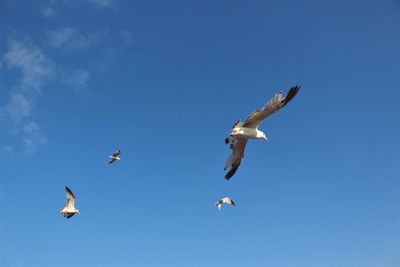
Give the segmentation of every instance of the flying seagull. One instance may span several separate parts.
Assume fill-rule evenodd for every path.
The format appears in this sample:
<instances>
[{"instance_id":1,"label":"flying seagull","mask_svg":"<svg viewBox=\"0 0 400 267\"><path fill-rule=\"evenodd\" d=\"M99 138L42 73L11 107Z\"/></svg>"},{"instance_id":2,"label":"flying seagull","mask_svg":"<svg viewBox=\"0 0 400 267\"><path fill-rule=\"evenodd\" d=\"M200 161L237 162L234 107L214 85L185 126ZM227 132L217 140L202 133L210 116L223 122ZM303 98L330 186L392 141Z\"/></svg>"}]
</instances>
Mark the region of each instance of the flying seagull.
<instances>
[{"instance_id":1,"label":"flying seagull","mask_svg":"<svg viewBox=\"0 0 400 267\"><path fill-rule=\"evenodd\" d=\"M120 160L119 154L120 156L121 152L119 149L117 150L112 154L114 155L108 156L112 159L109 161L109 165L110 164L117 160Z\"/></svg>"},{"instance_id":2,"label":"flying seagull","mask_svg":"<svg viewBox=\"0 0 400 267\"><path fill-rule=\"evenodd\" d=\"M224 203L235 206L235 202L230 198L229 197L225 197L219 200L215 203L215 206L217 206L218 210L221 210L221 208Z\"/></svg>"},{"instance_id":3,"label":"flying seagull","mask_svg":"<svg viewBox=\"0 0 400 267\"><path fill-rule=\"evenodd\" d=\"M228 180L234 175L238 168L244 155L245 149L248 139L262 139L269 140L263 131L257 130L260 123L269 116L283 107L293 99L300 89L300 86L293 86L284 96L282 92L278 92L265 106L251 113L243 124L239 119L233 126L229 137L225 139L225 143L230 145L232 152L225 163L224 170L229 169L224 178Z\"/></svg>"},{"instance_id":4,"label":"flying seagull","mask_svg":"<svg viewBox=\"0 0 400 267\"><path fill-rule=\"evenodd\" d=\"M79 215L79 210L75 208L74 203L75 205L75 197L71 190L67 187L66 186L66 191L67 201L63 208L62 208L60 212L61 216L65 217L68 219L78 213Z\"/></svg>"}]
</instances>

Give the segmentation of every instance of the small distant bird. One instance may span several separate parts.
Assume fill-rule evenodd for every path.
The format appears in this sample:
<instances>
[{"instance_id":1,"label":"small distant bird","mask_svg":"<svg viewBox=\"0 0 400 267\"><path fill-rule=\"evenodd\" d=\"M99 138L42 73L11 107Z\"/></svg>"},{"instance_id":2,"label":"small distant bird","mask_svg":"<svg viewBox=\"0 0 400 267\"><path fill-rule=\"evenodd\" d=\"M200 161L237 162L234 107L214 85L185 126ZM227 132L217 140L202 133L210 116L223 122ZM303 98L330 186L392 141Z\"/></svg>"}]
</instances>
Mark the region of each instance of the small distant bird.
<instances>
[{"instance_id":1,"label":"small distant bird","mask_svg":"<svg viewBox=\"0 0 400 267\"><path fill-rule=\"evenodd\" d=\"M219 200L215 203L215 206L217 206L218 210L221 210L221 208L224 203L235 206L235 202L230 198L229 197L225 197Z\"/></svg>"},{"instance_id":2,"label":"small distant bird","mask_svg":"<svg viewBox=\"0 0 400 267\"><path fill-rule=\"evenodd\" d=\"M67 201L65 205L61 210L60 212L61 216L65 217L68 219L78 213L79 215L79 210L75 208L74 203L75 205L75 197L71 190L67 187L66 186L66 191Z\"/></svg>"},{"instance_id":3,"label":"small distant bird","mask_svg":"<svg viewBox=\"0 0 400 267\"><path fill-rule=\"evenodd\" d=\"M232 130L229 137L225 139L225 143L230 145L232 152L225 163L224 170L229 169L224 178L228 180L234 175L238 168L244 155L244 153L248 139L262 139L269 140L263 131L257 130L262 121L275 112L282 108L293 99L300 89L300 86L293 86L284 96L282 92L278 92L264 107L253 112L249 115L244 123L239 120L232 126Z\"/></svg>"},{"instance_id":4,"label":"small distant bird","mask_svg":"<svg viewBox=\"0 0 400 267\"><path fill-rule=\"evenodd\" d=\"M114 155L108 156L112 159L109 161L109 165L110 164L117 160L120 160L119 154L120 156L121 152L119 149L117 150L112 154Z\"/></svg>"}]
</instances>

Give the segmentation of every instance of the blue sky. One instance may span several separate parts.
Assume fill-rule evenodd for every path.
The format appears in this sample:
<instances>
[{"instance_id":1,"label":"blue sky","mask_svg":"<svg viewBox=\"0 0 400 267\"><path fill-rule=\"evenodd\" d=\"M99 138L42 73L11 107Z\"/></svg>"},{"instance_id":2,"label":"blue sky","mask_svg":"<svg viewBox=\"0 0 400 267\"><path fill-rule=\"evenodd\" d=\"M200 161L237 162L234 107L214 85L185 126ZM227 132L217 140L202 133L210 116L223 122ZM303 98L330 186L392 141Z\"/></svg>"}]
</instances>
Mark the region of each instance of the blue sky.
<instances>
[{"instance_id":1,"label":"blue sky","mask_svg":"<svg viewBox=\"0 0 400 267\"><path fill-rule=\"evenodd\" d=\"M39 1L5 1L0 1L0 263L3 267L61 267L73 265L77 267L183 266L198 267L202 266L353 267L394 267L400 265L400 94L399 90L400 78L400 5L395 1L192 1L57 0ZM291 103L263 123L260 128L270 137L270 142L250 141L240 169L229 182L224 180L223 164L230 152L224 141L233 122L265 104L278 90L285 91L297 83L303 88ZM70 186L77 198L76 206L82 213L67 221L58 214L64 203L66 185ZM217 212L214 202L224 196L231 196L238 205ZM118 148L122 150L122 160L110 166L107 156Z\"/></svg>"}]
</instances>

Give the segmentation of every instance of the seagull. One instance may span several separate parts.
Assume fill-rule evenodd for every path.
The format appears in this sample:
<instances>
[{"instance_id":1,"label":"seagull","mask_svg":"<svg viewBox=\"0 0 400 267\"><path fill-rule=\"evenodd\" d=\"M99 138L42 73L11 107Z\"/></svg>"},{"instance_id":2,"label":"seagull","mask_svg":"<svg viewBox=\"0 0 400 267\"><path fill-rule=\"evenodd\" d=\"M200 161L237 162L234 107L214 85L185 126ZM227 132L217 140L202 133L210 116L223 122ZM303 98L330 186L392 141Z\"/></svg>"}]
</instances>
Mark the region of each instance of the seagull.
<instances>
[{"instance_id":1,"label":"seagull","mask_svg":"<svg viewBox=\"0 0 400 267\"><path fill-rule=\"evenodd\" d=\"M108 156L112 159L109 161L109 165L110 164L117 160L120 160L119 154L120 156L121 152L119 149L115 151L112 156Z\"/></svg>"},{"instance_id":2,"label":"seagull","mask_svg":"<svg viewBox=\"0 0 400 267\"><path fill-rule=\"evenodd\" d=\"M66 186L66 191L67 201L63 208L62 208L60 212L61 216L65 217L68 219L78 213L79 215L79 210L75 208L74 203L75 205L75 197L71 190L67 187Z\"/></svg>"},{"instance_id":3,"label":"seagull","mask_svg":"<svg viewBox=\"0 0 400 267\"><path fill-rule=\"evenodd\" d=\"M221 208L223 204L224 203L235 206L235 202L230 198L229 197L225 197L219 200L215 203L215 206L217 206L218 210L221 210Z\"/></svg>"},{"instance_id":4,"label":"seagull","mask_svg":"<svg viewBox=\"0 0 400 267\"><path fill-rule=\"evenodd\" d=\"M301 87L296 85L291 88L284 96L280 91L263 107L251 113L243 123L238 119L233 126L229 137L225 139L225 143L230 145L232 152L225 163L224 170L229 169L224 178L228 180L234 175L241 163L241 160L244 156L245 149L248 139L263 139L268 140L268 138L263 131L258 130L258 127L262 121L275 112L282 108L293 99Z\"/></svg>"}]
</instances>

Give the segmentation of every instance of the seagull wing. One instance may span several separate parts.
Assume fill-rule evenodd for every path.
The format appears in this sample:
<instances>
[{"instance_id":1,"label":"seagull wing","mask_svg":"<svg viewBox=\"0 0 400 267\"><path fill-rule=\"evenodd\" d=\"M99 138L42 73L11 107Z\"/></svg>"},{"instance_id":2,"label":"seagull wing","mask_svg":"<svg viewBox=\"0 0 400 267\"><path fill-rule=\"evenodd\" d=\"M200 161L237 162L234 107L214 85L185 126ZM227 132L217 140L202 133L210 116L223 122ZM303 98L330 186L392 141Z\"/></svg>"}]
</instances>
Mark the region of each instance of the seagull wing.
<instances>
[{"instance_id":1,"label":"seagull wing","mask_svg":"<svg viewBox=\"0 0 400 267\"><path fill-rule=\"evenodd\" d=\"M112 162L116 161L113 157L109 162L109 164L114 163Z\"/></svg>"},{"instance_id":2,"label":"seagull wing","mask_svg":"<svg viewBox=\"0 0 400 267\"><path fill-rule=\"evenodd\" d=\"M225 179L228 180L234 175L238 168L244 155L245 148L247 143L248 138L237 137L234 142L234 143L230 145L231 150L232 148L232 152L231 154L226 161L224 169L230 168L226 175L225 174Z\"/></svg>"},{"instance_id":3,"label":"seagull wing","mask_svg":"<svg viewBox=\"0 0 400 267\"><path fill-rule=\"evenodd\" d=\"M215 206L217 206L223 203L222 199L218 200L215 204Z\"/></svg>"},{"instance_id":4,"label":"seagull wing","mask_svg":"<svg viewBox=\"0 0 400 267\"><path fill-rule=\"evenodd\" d=\"M66 216L67 220L68 219L75 215L75 213L67 213Z\"/></svg>"},{"instance_id":5,"label":"seagull wing","mask_svg":"<svg viewBox=\"0 0 400 267\"><path fill-rule=\"evenodd\" d=\"M282 108L293 99L299 90L301 86L293 86L287 93L284 97L282 93L282 92L277 93L265 106L251 113L247 118L243 125L243 127L254 128L258 127L261 122L269 116L275 112Z\"/></svg>"},{"instance_id":6,"label":"seagull wing","mask_svg":"<svg viewBox=\"0 0 400 267\"><path fill-rule=\"evenodd\" d=\"M66 188L67 203L66 206L68 208L74 208L75 201L75 197L71 190L67 187Z\"/></svg>"},{"instance_id":7,"label":"seagull wing","mask_svg":"<svg viewBox=\"0 0 400 267\"><path fill-rule=\"evenodd\" d=\"M112 156L115 157L120 155L121 153L121 152L119 149L115 151Z\"/></svg>"}]
</instances>

